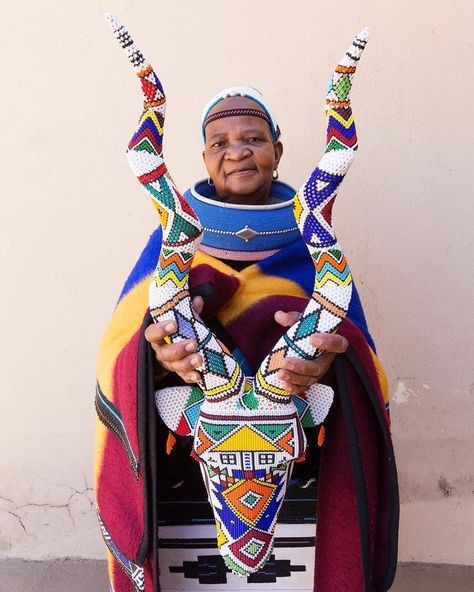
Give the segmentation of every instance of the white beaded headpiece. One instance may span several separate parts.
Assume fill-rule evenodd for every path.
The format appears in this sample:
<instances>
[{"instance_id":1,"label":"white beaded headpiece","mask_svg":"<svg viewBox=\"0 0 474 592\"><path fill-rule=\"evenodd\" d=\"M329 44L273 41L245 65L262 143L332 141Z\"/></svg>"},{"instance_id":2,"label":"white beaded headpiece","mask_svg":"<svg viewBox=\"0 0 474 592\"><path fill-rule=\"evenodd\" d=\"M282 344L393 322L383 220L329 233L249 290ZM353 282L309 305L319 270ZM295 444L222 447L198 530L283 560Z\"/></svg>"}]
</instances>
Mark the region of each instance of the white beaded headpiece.
<instances>
[{"instance_id":1,"label":"white beaded headpiece","mask_svg":"<svg viewBox=\"0 0 474 592\"><path fill-rule=\"evenodd\" d=\"M280 130L275 117L271 109L261 93L255 88L245 85L233 85L222 90L211 98L204 108L201 119L202 132L204 141L206 141L205 128L205 123L208 116L213 107L228 97L240 96L250 99L259 105L267 117L265 118L271 129L273 140L277 140L280 135Z\"/></svg>"}]
</instances>

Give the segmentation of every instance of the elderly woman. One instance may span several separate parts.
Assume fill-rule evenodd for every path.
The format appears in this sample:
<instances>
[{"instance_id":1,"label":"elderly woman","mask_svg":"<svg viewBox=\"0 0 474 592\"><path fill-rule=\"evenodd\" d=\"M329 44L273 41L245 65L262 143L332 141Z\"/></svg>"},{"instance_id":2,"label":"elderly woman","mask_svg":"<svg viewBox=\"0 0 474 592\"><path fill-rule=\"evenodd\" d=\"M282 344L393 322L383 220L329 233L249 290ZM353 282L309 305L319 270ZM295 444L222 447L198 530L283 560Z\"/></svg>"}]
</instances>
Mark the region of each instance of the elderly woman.
<instances>
[{"instance_id":1,"label":"elderly woman","mask_svg":"<svg viewBox=\"0 0 474 592\"><path fill-rule=\"evenodd\" d=\"M196 384L203 358L192 338L171 345L167 337L178 329L172 321L153 323L147 307L148 287L161 247L161 228L156 229L125 284L112 319L104 335L99 356L96 406L98 417L95 484L99 522L108 551L111 591L208 590L217 585L253 590L281 588L315 590L319 592L387 590L393 578L396 550L397 495L395 470L384 407L385 388L383 372L377 360L356 290L337 334L313 334L311 343L325 353L315 361L281 358L278 374L286 390L296 397L319 380L330 382L337 394L325 427L309 429L307 458L296 464L279 519L274 554L262 569L243 580L232 575L215 548L215 536L205 529L214 522L189 439L171 434L155 409L155 392L177 384ZM314 267L291 212L294 190L278 180L278 167L283 150L276 118L260 93L249 87L231 87L216 95L203 110L202 129L205 145L203 157L210 179L198 183L184 195L205 228L200 248L194 259L189 281L194 308L245 372L250 377L285 330L305 307L314 285ZM254 494L240 501L251 509L260 502ZM192 399L182 415L196 413ZM318 543L314 549L316 513L318 517Z\"/></svg>"},{"instance_id":2,"label":"elderly woman","mask_svg":"<svg viewBox=\"0 0 474 592\"><path fill-rule=\"evenodd\" d=\"M251 87L235 86L224 90L213 98L204 109L202 120L205 145L203 156L212 190L200 183L185 195L204 224L205 231L201 249L224 261L232 269L239 271L262 259L272 252L299 240L292 211L293 189L274 183L278 177L278 167L283 151L279 128L269 107L261 94ZM326 352L314 362L287 358L282 361L279 375L288 391L295 394L303 391L316 382L326 373L336 354L347 350L347 341L341 334L314 334L312 343ZM194 353L198 344L190 339L169 346L163 339L177 330L173 323L162 322L149 326L145 334L155 351L156 357L162 368L175 373L188 383L196 383L200 376L194 369L202 364L202 356ZM221 224L227 218L233 230L235 249L222 247L224 234L222 228L208 229L211 215L213 223ZM252 228L245 232L247 216L250 210L260 225L264 225L266 235L260 238L260 246L254 247L254 239L259 236L259 231ZM299 312L278 310L274 312L276 322L285 327L293 323ZM303 252L308 267L300 271L306 277L296 280L300 283L311 278L313 268L307 252ZM281 223L283 216L289 228L271 229L271 216ZM194 300L196 309L201 313L204 302L198 295ZM368 331L360 308L358 320L363 330ZM262 337L269 331L263 324L259 327ZM269 352L262 348L259 361ZM267 308L273 306L269 301L264 303ZM207 195L199 195L200 189ZM212 241L213 231L217 239Z\"/></svg>"}]
</instances>

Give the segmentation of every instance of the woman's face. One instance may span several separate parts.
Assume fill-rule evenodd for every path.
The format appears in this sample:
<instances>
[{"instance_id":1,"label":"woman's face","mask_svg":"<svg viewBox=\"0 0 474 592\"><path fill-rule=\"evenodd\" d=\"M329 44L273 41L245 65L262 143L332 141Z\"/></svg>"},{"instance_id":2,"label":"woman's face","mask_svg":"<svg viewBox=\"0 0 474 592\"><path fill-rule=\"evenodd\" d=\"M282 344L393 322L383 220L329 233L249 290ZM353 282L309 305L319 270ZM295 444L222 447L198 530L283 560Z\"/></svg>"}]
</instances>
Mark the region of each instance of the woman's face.
<instances>
[{"instance_id":1,"label":"woman's face","mask_svg":"<svg viewBox=\"0 0 474 592\"><path fill-rule=\"evenodd\" d=\"M209 175L214 183L217 195L222 202L254 205L264 204L268 201L273 172L277 168L283 149L281 142L273 140L268 123L259 117L249 116L238 116L218 119L208 124L206 128L206 141L203 157ZM222 110L237 108L245 108L260 109L257 103L245 97L230 97L218 103L210 113L212 114Z\"/></svg>"}]
</instances>

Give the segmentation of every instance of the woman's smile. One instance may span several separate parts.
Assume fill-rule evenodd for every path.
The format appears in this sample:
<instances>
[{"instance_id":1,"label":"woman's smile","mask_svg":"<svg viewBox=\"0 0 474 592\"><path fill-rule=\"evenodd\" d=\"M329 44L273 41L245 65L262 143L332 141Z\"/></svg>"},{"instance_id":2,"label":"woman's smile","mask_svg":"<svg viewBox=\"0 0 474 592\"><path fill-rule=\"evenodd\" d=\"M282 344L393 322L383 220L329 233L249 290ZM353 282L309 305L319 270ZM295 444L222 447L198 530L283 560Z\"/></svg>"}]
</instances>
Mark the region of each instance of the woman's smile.
<instances>
[{"instance_id":1,"label":"woman's smile","mask_svg":"<svg viewBox=\"0 0 474 592\"><path fill-rule=\"evenodd\" d=\"M256 169L255 168L245 167L246 168L235 169L226 173L227 176L239 177L244 176L255 173Z\"/></svg>"}]
</instances>

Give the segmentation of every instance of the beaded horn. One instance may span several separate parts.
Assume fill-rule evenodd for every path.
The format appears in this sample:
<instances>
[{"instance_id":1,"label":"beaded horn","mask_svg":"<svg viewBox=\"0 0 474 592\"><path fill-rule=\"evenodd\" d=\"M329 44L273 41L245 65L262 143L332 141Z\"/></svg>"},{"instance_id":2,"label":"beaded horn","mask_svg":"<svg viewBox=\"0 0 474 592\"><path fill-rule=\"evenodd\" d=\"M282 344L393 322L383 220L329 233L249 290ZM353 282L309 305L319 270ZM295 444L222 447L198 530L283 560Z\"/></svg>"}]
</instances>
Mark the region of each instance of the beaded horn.
<instances>
[{"instance_id":1,"label":"beaded horn","mask_svg":"<svg viewBox=\"0 0 474 592\"><path fill-rule=\"evenodd\" d=\"M277 374L284 357L288 355L310 361L321 354L309 341L314 332L334 332L347 312L352 292L352 278L347 262L332 229L331 213L336 194L357 150L357 139L349 97L355 68L369 36L367 28L357 36L335 70L326 96L327 140L325 152L317 167L294 197L294 213L299 228L315 266L314 292L300 318L275 345L253 377L245 377L239 365L193 310L188 287L188 275L202 236L202 226L197 216L175 186L164 161L162 145L166 98L159 79L123 25L109 13L106 18L140 79L144 101L138 128L128 146L127 157L130 167L150 196L158 212L163 230L163 239L158 262L149 290L150 313L154 322L173 321L178 329L168 339L174 343L188 339L196 340L203 363L198 369L200 379L194 387L172 387L157 391L157 408L165 424L178 435L194 435L193 450L198 459L217 526L217 544L227 566L237 574L248 575L262 567L268 559L273 547L276 523L294 461L305 456L306 442L303 427L319 425L327 415L334 396L332 389L323 385L313 385L305 395L293 396L285 390Z\"/></svg>"}]
</instances>

